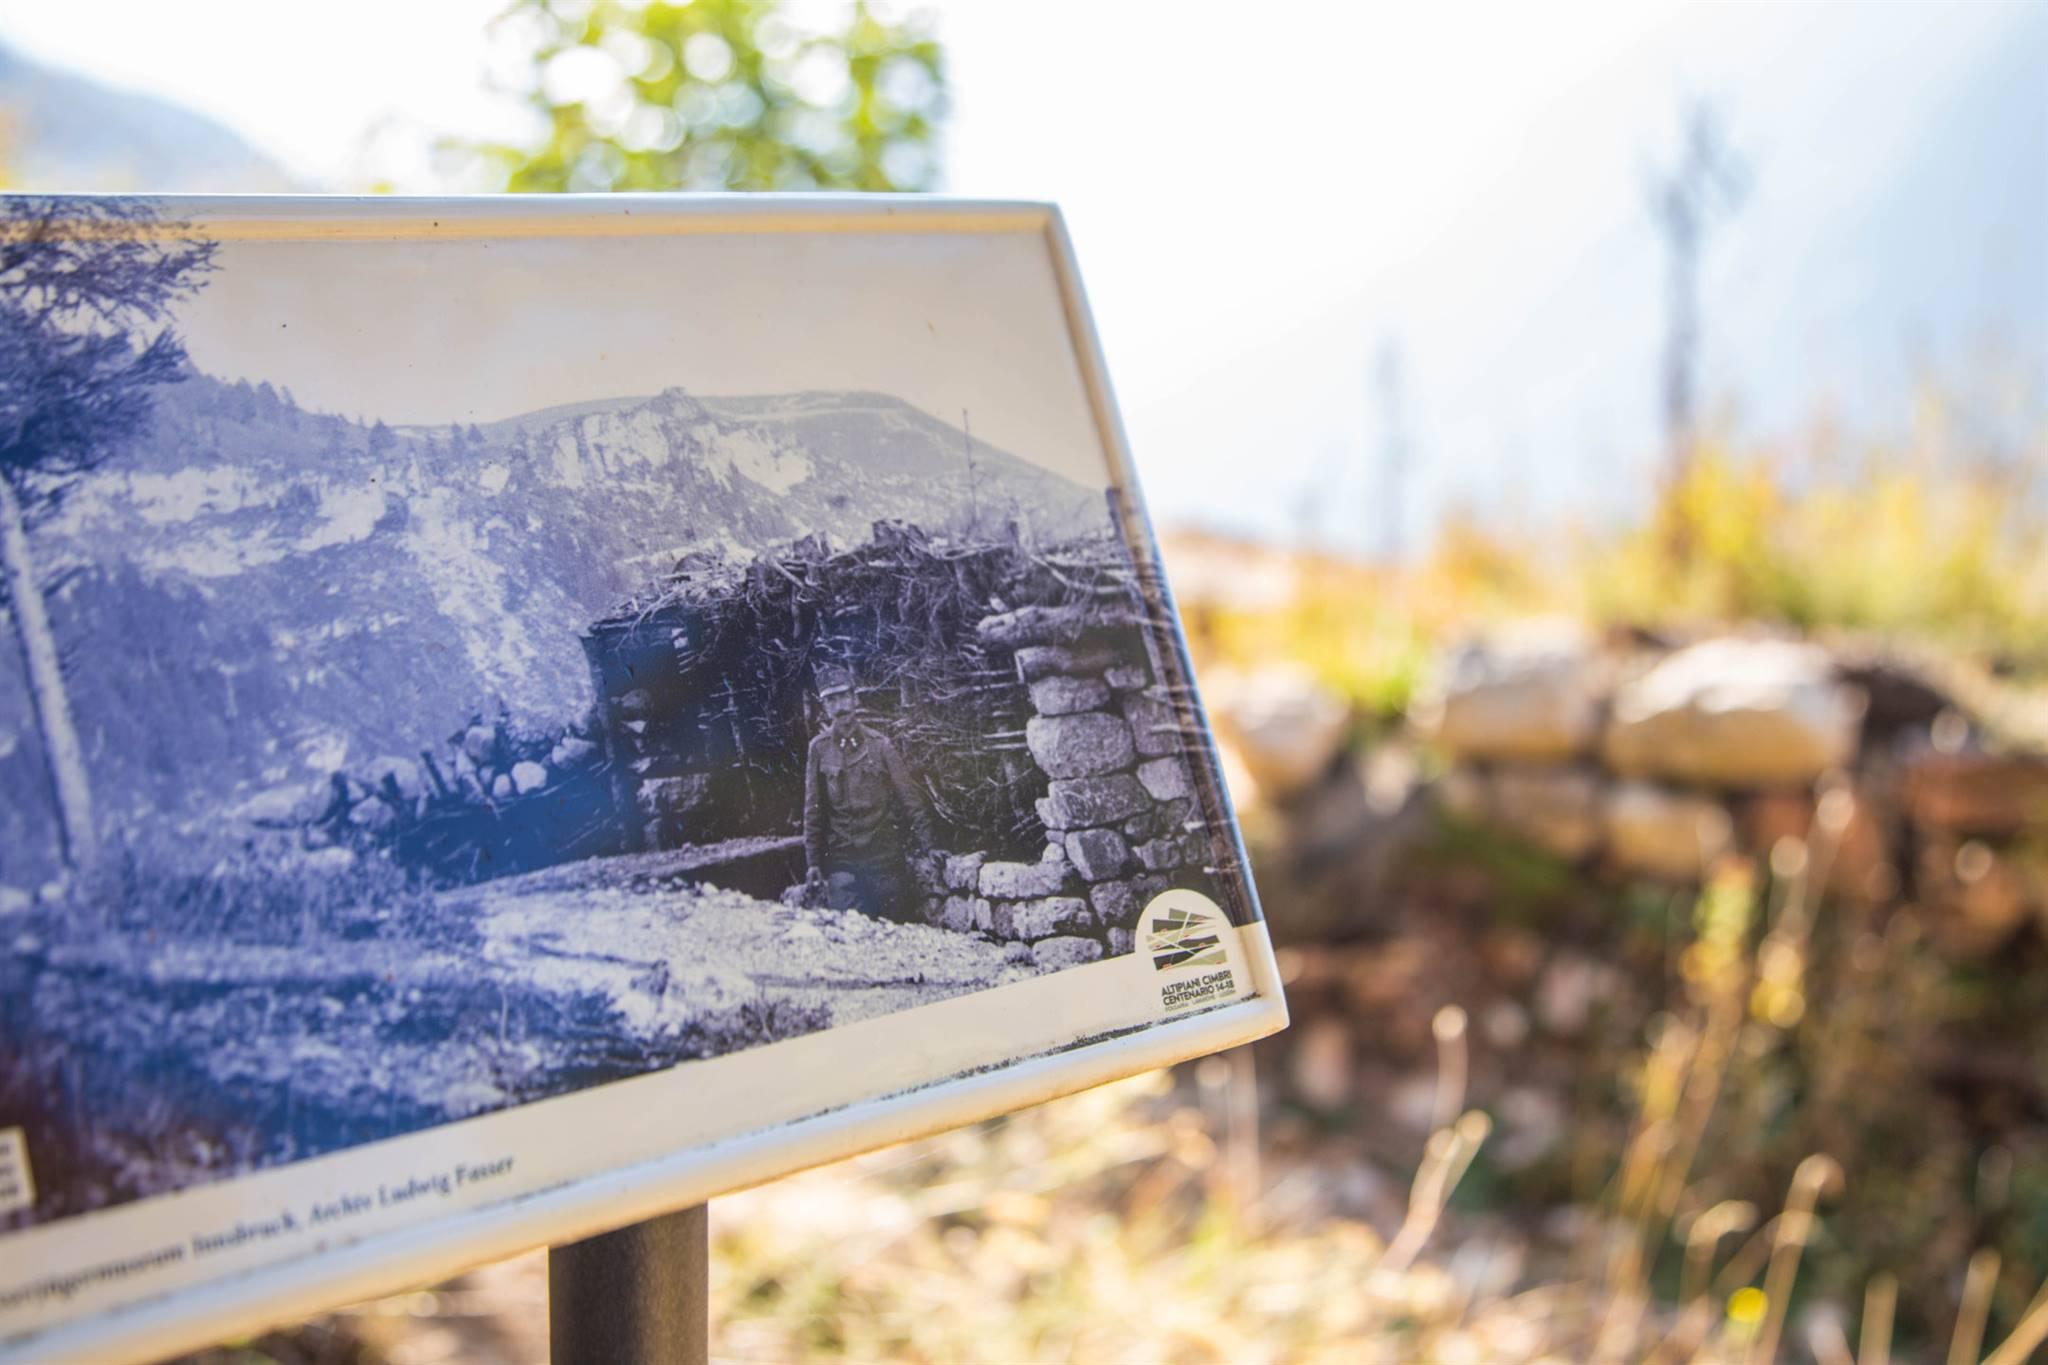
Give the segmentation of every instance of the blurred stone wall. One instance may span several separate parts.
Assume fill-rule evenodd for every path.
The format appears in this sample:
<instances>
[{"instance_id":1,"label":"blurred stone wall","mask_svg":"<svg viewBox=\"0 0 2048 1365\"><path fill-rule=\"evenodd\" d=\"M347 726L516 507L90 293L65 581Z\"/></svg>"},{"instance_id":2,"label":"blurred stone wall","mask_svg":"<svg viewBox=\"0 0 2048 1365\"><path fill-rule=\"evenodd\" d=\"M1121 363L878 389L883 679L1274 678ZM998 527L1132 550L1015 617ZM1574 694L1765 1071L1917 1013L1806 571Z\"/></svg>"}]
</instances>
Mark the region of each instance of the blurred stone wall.
<instances>
[{"instance_id":1,"label":"blurred stone wall","mask_svg":"<svg viewBox=\"0 0 2048 1365\"><path fill-rule=\"evenodd\" d=\"M1738 851L1771 860L1778 875L1817 878L1838 895L1872 903L1910 896L1936 909L1950 945L1975 952L1994 948L2031 919L2048 916L2048 759L2003 748L1939 688L1901 664L1841 655L1809 641L1719 637L1673 649L1600 641L1560 629L1511 632L1468 645L1448 659L1441 688L1413 717L1446 767L1431 788L1437 809L1456 819L1496 828L1596 873L1683 882L1699 881L1721 856Z\"/></svg>"}]
</instances>

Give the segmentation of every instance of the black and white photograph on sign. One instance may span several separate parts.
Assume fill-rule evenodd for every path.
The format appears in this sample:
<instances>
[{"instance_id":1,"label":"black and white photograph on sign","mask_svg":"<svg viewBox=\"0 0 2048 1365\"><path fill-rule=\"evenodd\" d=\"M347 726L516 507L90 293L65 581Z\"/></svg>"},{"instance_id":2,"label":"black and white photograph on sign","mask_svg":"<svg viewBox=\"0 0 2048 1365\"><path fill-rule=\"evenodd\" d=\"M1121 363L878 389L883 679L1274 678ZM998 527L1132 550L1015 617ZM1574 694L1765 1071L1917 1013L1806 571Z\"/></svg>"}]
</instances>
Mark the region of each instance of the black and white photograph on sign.
<instances>
[{"instance_id":1,"label":"black and white photograph on sign","mask_svg":"<svg viewBox=\"0 0 2048 1365\"><path fill-rule=\"evenodd\" d=\"M0 199L0 605L0 1129L17 1130L34 1182L0 1214L0 1230L44 1224L1136 952L1166 967L1222 962L1217 933L1257 916L1139 514L1108 465L1043 250L1030 237L752 234L359 238L221 235L171 201ZM1199 893L1142 931L1140 914L1170 891Z\"/></svg>"}]
</instances>

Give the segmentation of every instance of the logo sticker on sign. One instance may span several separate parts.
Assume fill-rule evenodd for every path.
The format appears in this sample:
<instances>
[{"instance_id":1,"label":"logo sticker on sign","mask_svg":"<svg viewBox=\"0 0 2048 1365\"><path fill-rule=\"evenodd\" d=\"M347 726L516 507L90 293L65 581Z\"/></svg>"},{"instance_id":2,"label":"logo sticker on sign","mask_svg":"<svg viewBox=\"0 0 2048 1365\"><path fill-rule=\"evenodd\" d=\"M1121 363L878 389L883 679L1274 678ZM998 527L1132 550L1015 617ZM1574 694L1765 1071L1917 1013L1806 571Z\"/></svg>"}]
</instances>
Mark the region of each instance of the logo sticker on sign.
<instances>
[{"instance_id":1,"label":"logo sticker on sign","mask_svg":"<svg viewBox=\"0 0 2048 1365\"><path fill-rule=\"evenodd\" d=\"M12 1213L32 1206L35 1200L34 1185L23 1127L0 1128L0 1214Z\"/></svg>"},{"instance_id":2,"label":"logo sticker on sign","mask_svg":"<svg viewBox=\"0 0 2048 1365\"><path fill-rule=\"evenodd\" d=\"M1148 904L1139 921L1138 938L1152 967L1163 1015L1174 1015L1233 1000L1248 992L1250 984L1237 932L1217 902L1195 890L1175 889L1161 893Z\"/></svg>"}]
</instances>

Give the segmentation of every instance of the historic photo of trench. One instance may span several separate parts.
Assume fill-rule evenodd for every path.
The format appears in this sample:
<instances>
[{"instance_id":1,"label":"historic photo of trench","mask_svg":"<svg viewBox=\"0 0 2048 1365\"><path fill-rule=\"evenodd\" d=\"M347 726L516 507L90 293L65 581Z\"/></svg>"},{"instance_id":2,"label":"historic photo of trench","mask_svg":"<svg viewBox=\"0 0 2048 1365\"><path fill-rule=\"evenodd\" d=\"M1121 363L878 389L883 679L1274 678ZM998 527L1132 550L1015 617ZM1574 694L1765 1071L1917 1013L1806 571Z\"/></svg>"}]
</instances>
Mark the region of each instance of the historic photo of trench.
<instances>
[{"instance_id":1,"label":"historic photo of trench","mask_svg":"<svg viewBox=\"0 0 2048 1365\"><path fill-rule=\"evenodd\" d=\"M294 394L289 373L211 371L201 302L265 280L143 201L0 201L0 318L21 361L0 377L6 628L0 656L0 1129L19 1128L34 1168L34 1203L0 1213L0 1228L45 1222L1131 952L1138 913L1160 890L1195 887L1244 924L1253 911L1148 549L1132 550L1119 489L1001 449L972 422L875 389L700 392L684 369L650 390L441 422L332 411ZM86 212L92 232L51 230Z\"/></svg>"}]
</instances>

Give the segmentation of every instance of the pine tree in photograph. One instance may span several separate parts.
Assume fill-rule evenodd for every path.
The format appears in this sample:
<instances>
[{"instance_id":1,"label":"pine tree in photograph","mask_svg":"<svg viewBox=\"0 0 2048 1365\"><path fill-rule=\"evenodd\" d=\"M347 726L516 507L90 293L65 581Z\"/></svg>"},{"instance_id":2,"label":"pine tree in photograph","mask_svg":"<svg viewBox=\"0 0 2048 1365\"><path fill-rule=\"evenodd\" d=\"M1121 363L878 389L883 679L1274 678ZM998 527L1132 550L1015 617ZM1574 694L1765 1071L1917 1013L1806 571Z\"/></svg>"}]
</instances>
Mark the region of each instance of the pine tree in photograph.
<instances>
[{"instance_id":1,"label":"pine tree in photograph","mask_svg":"<svg viewBox=\"0 0 2048 1365\"><path fill-rule=\"evenodd\" d=\"M0 196L0 577L44 753L66 864L77 873L92 871L100 851L84 754L72 713L61 659L32 548L32 528L78 479L119 452L148 421L156 388L184 376L186 357L169 309L198 289L213 263L214 244L197 240L148 200Z\"/></svg>"}]
</instances>

